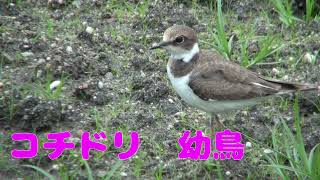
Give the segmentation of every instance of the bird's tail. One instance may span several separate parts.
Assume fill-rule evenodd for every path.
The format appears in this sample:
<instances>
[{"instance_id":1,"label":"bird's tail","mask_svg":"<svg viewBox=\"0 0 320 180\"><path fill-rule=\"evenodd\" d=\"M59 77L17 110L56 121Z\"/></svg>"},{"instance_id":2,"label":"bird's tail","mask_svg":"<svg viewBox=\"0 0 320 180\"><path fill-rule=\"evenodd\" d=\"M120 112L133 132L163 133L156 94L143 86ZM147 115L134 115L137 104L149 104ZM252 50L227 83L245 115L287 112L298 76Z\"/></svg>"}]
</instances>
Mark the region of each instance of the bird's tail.
<instances>
[{"instance_id":1,"label":"bird's tail","mask_svg":"<svg viewBox=\"0 0 320 180\"><path fill-rule=\"evenodd\" d=\"M281 90L279 91L319 91L320 93L320 87L319 82L317 85L313 84L305 84L290 82L285 82L276 80L264 79L265 80L272 83L277 84L281 86Z\"/></svg>"}]
</instances>

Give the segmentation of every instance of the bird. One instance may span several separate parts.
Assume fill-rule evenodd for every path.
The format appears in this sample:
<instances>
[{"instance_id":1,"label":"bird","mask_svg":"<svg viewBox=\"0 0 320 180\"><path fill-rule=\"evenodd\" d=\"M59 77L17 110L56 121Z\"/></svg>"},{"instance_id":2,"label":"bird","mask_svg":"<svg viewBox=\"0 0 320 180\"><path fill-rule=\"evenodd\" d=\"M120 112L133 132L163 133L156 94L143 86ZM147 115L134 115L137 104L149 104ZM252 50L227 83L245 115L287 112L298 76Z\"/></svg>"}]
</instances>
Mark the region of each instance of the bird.
<instances>
[{"instance_id":1,"label":"bird","mask_svg":"<svg viewBox=\"0 0 320 180\"><path fill-rule=\"evenodd\" d=\"M210 125L216 121L218 127L225 127L216 114L240 109L256 105L272 96L300 91L319 90L320 86L305 84L280 81L263 77L256 73L245 68L234 62L228 60L216 51L204 50L200 49L196 32L190 27L183 25L174 25L165 30L162 42L158 43L149 49L152 50L161 48L166 50L171 55L167 64L167 73L173 88L180 97L184 101L191 106L211 114Z\"/></svg>"}]
</instances>

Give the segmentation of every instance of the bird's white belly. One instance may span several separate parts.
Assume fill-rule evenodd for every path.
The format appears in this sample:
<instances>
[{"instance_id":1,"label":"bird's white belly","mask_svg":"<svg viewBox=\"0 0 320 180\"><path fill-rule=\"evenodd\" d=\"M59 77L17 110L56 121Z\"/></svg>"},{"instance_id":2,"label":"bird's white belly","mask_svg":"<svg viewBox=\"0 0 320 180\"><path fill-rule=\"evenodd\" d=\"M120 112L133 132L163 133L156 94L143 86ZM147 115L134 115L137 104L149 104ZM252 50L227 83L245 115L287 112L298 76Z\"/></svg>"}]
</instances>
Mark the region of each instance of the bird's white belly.
<instances>
[{"instance_id":1,"label":"bird's white belly","mask_svg":"<svg viewBox=\"0 0 320 180\"><path fill-rule=\"evenodd\" d=\"M210 113L215 113L229 111L239 109L248 106L252 106L258 103L260 101L257 99L245 100L227 101L223 101L211 100L207 101L203 100L197 96L189 86L190 77L191 73L187 75L181 77L175 78L171 72L170 68L171 67L167 66L167 72L172 85L175 90L179 95L182 99L190 105L194 107Z\"/></svg>"}]
</instances>

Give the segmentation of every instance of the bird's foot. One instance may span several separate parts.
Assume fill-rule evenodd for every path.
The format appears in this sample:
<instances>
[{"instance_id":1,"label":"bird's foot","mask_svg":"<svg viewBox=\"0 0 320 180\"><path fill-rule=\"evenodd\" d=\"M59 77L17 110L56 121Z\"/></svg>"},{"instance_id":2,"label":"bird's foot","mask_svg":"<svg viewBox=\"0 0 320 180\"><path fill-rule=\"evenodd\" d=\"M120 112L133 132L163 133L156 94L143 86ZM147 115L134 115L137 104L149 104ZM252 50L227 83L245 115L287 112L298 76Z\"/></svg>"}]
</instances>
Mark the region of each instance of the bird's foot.
<instances>
[{"instance_id":1,"label":"bird's foot","mask_svg":"<svg viewBox=\"0 0 320 180\"><path fill-rule=\"evenodd\" d=\"M218 116L219 115L212 114L210 119L210 123L209 126L211 129L211 133L214 133L219 131L223 131L225 128L224 124L221 122Z\"/></svg>"}]
</instances>

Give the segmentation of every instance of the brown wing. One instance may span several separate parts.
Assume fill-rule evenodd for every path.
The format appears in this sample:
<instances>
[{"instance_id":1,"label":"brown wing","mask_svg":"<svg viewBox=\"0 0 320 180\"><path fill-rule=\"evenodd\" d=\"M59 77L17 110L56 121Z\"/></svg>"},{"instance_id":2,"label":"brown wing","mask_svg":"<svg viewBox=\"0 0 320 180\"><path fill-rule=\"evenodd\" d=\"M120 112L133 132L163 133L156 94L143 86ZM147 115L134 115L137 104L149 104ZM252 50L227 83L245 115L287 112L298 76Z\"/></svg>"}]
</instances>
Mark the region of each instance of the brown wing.
<instances>
[{"instance_id":1,"label":"brown wing","mask_svg":"<svg viewBox=\"0 0 320 180\"><path fill-rule=\"evenodd\" d=\"M237 64L222 59L222 57L217 54L210 52L201 52L198 63L195 68L194 72L191 76L189 85L196 95L205 100L240 100L249 99L253 98L266 96L278 93L282 89L281 85L269 82L261 78L255 73L243 68Z\"/></svg>"}]
</instances>

